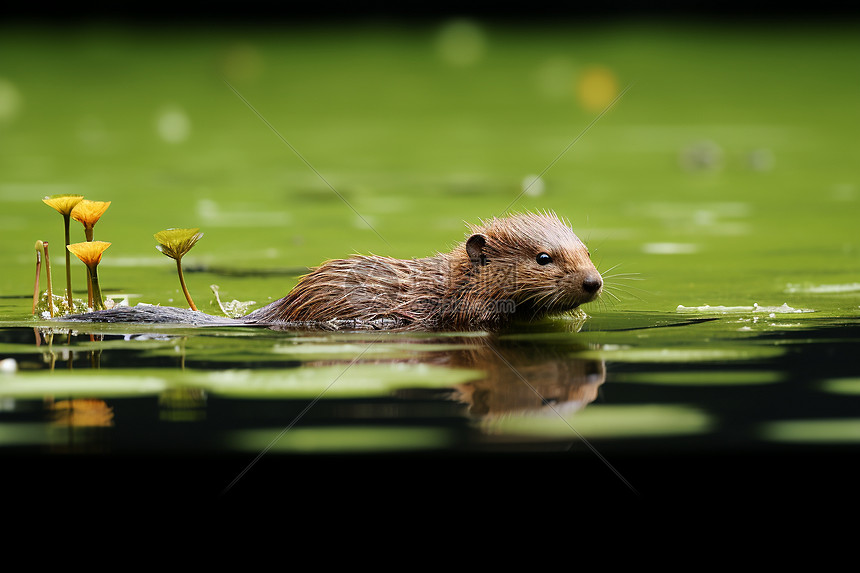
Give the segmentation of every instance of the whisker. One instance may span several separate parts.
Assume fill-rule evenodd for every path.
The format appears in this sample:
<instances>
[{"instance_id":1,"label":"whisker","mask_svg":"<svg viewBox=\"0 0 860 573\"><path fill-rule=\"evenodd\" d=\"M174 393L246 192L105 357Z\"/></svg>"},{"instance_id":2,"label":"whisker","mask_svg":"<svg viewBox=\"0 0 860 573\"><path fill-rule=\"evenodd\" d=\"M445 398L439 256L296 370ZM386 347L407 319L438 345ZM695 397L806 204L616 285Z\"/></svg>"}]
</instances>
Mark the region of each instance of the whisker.
<instances>
[{"instance_id":1,"label":"whisker","mask_svg":"<svg viewBox=\"0 0 860 573\"><path fill-rule=\"evenodd\" d=\"M623 295L634 299L638 301L644 302L644 299L640 296L636 294L616 287L614 290ZM619 302L623 302L620 296L613 291L604 289L604 293L615 298ZM651 294L646 292L645 294Z\"/></svg>"},{"instance_id":2,"label":"whisker","mask_svg":"<svg viewBox=\"0 0 860 573\"><path fill-rule=\"evenodd\" d=\"M652 293L648 292L637 293L621 289L616 288L611 290L610 292L620 299L633 299L644 303L646 299L652 297Z\"/></svg>"},{"instance_id":3,"label":"whisker","mask_svg":"<svg viewBox=\"0 0 860 573\"><path fill-rule=\"evenodd\" d=\"M604 275L603 278L604 284L608 284L612 285L617 284L622 284L634 288L633 286L626 283L632 282L643 281L647 278L631 274L618 274L614 275Z\"/></svg>"},{"instance_id":4,"label":"whisker","mask_svg":"<svg viewBox=\"0 0 860 573\"><path fill-rule=\"evenodd\" d=\"M610 283L609 285L605 285L604 288L608 288L628 293L626 292L637 291L643 294L652 295L653 293L652 291L631 285L624 284Z\"/></svg>"},{"instance_id":5,"label":"whisker","mask_svg":"<svg viewBox=\"0 0 860 573\"><path fill-rule=\"evenodd\" d=\"M600 310L609 311L610 307L616 305L616 300L604 298L605 297L601 296L592 303L596 304ZM610 293L605 293L613 297L615 296Z\"/></svg>"},{"instance_id":6,"label":"whisker","mask_svg":"<svg viewBox=\"0 0 860 573\"><path fill-rule=\"evenodd\" d=\"M609 275L605 274L602 275L604 279L620 278L625 278L631 280L646 280L641 275L641 273L618 273Z\"/></svg>"},{"instance_id":7,"label":"whisker","mask_svg":"<svg viewBox=\"0 0 860 573\"><path fill-rule=\"evenodd\" d=\"M604 289L603 293L601 294L604 294L610 297L616 301L620 302L620 297L613 292L609 290Z\"/></svg>"}]
</instances>

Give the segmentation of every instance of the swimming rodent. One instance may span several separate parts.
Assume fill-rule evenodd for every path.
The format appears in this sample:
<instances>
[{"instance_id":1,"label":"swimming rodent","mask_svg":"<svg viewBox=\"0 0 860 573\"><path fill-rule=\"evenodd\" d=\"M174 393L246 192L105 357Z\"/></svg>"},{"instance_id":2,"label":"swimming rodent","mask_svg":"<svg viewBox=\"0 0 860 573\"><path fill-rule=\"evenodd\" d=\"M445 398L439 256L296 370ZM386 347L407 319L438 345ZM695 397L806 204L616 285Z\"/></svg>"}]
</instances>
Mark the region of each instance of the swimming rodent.
<instances>
[{"instance_id":1,"label":"swimming rodent","mask_svg":"<svg viewBox=\"0 0 860 573\"><path fill-rule=\"evenodd\" d=\"M597 298L602 291L603 280L590 258L589 252L567 223L551 212L520 214L488 220L473 226L467 239L449 252L423 258L403 260L380 256L359 256L327 261L304 276L286 296L238 319L222 318L191 310L147 305L121 307L60 318L74 321L266 326L279 328L358 329L395 329L425 331L498 329L516 321L529 321L572 310Z\"/></svg>"}]
</instances>

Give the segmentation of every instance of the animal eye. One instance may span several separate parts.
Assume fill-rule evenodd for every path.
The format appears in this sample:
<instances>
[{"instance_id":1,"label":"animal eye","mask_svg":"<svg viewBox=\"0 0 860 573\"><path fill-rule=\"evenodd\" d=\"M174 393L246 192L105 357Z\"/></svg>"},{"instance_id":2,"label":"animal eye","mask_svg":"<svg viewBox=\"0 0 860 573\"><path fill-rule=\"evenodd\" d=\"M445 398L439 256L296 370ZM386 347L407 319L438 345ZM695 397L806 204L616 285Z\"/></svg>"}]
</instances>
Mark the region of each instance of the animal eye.
<instances>
[{"instance_id":1,"label":"animal eye","mask_svg":"<svg viewBox=\"0 0 860 573\"><path fill-rule=\"evenodd\" d=\"M548 254L543 252L538 254L536 258L536 262L541 265L545 265L551 263L552 261L552 257Z\"/></svg>"}]
</instances>

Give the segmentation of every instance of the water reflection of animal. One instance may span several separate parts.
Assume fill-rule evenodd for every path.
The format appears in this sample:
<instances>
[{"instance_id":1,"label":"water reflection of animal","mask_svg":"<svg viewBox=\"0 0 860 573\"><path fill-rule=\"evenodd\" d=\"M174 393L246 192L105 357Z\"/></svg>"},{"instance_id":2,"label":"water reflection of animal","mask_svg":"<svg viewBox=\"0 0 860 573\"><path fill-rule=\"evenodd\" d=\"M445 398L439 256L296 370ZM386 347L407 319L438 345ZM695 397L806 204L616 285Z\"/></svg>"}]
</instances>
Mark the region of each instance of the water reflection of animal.
<instances>
[{"instance_id":1,"label":"water reflection of animal","mask_svg":"<svg viewBox=\"0 0 860 573\"><path fill-rule=\"evenodd\" d=\"M523 342L503 342L497 339L481 339L467 351L451 353L450 365L479 369L486 373L483 378L457 386L455 398L469 405L470 414L483 418L496 418L515 413L568 413L579 409L594 401L607 376L604 361L576 357L571 348Z\"/></svg>"},{"instance_id":2,"label":"water reflection of animal","mask_svg":"<svg viewBox=\"0 0 860 573\"><path fill-rule=\"evenodd\" d=\"M476 337L445 337L445 349L436 350L432 347L440 342L437 337L405 338L396 340L386 339L386 343L394 343L408 352L409 357L361 359L360 364L384 364L409 363L427 364L437 367L476 371L478 375L465 382L456 384L451 388L450 399L467 405L469 414L477 418L490 420L513 414L567 414L582 408L596 399L599 389L606 379L606 369L603 360L577 357L577 352L586 349L563 331L558 331L559 337L552 342L539 343L527 340L510 340L492 334ZM342 364L343 360L321 360L304 363L306 367Z\"/></svg>"},{"instance_id":3,"label":"water reflection of animal","mask_svg":"<svg viewBox=\"0 0 860 573\"><path fill-rule=\"evenodd\" d=\"M63 318L76 321L148 323L174 323L204 325L283 325L330 329L466 330L499 328L515 321L527 321L571 310L596 299L602 291L603 279L591 261L589 251L567 224L553 213L526 214L495 218L472 227L468 239L449 252L425 258L402 260L378 256L359 256L326 262L301 278L295 288L284 297L239 319L220 318L189 310L154 306L122 307Z\"/></svg>"}]
</instances>

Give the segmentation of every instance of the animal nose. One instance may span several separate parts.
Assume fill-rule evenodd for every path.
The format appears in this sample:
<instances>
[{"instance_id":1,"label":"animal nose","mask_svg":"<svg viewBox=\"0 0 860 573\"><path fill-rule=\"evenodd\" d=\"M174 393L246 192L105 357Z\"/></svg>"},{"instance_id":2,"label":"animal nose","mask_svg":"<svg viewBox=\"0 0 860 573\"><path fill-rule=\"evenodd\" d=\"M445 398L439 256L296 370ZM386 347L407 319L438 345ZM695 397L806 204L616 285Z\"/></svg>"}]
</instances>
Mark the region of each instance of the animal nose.
<instances>
[{"instance_id":1,"label":"animal nose","mask_svg":"<svg viewBox=\"0 0 860 573\"><path fill-rule=\"evenodd\" d=\"M582 287L586 292L593 294L597 292L602 286L602 279L600 275L595 273L589 275L583 280Z\"/></svg>"}]
</instances>

